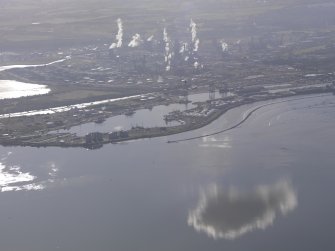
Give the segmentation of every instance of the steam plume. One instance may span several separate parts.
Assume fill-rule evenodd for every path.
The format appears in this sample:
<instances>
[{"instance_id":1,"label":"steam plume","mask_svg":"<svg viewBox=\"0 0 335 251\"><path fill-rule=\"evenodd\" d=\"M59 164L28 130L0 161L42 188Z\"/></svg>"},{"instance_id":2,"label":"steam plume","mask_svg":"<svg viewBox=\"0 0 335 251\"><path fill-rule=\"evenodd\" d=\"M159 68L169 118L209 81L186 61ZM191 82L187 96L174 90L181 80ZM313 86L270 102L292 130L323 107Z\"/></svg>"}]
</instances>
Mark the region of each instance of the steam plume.
<instances>
[{"instance_id":1,"label":"steam plume","mask_svg":"<svg viewBox=\"0 0 335 251\"><path fill-rule=\"evenodd\" d=\"M130 47L136 47L140 45L143 41L141 38L140 34L135 34L132 38L131 42L127 45Z\"/></svg>"},{"instance_id":2,"label":"steam plume","mask_svg":"<svg viewBox=\"0 0 335 251\"><path fill-rule=\"evenodd\" d=\"M153 40L154 36L155 35L151 35L151 36L147 38L147 42L151 42Z\"/></svg>"},{"instance_id":3,"label":"steam plume","mask_svg":"<svg viewBox=\"0 0 335 251\"><path fill-rule=\"evenodd\" d=\"M197 26L195 22L191 19L190 28L191 28L192 40L193 44L196 40L197 36Z\"/></svg>"},{"instance_id":4,"label":"steam plume","mask_svg":"<svg viewBox=\"0 0 335 251\"><path fill-rule=\"evenodd\" d=\"M193 46L193 51L196 52L198 51L200 42L199 38L197 36L197 24L191 19L190 25L191 31L192 40Z\"/></svg>"},{"instance_id":5,"label":"steam plume","mask_svg":"<svg viewBox=\"0 0 335 251\"><path fill-rule=\"evenodd\" d=\"M166 28L164 28L163 33L163 40L165 43L165 57L166 67L166 71L170 71L171 67L171 63L172 55L170 52L170 38L168 36L168 32L167 34Z\"/></svg>"},{"instance_id":6,"label":"steam plume","mask_svg":"<svg viewBox=\"0 0 335 251\"><path fill-rule=\"evenodd\" d=\"M228 44L223 40L220 41L221 44L222 52L224 52L228 51Z\"/></svg>"},{"instance_id":7,"label":"steam plume","mask_svg":"<svg viewBox=\"0 0 335 251\"><path fill-rule=\"evenodd\" d=\"M199 47L200 40L198 39L197 38L194 44L194 48L193 51L196 52L198 51Z\"/></svg>"},{"instance_id":8,"label":"steam plume","mask_svg":"<svg viewBox=\"0 0 335 251\"><path fill-rule=\"evenodd\" d=\"M197 62L194 63L194 68L197 69L198 69L199 65L199 63Z\"/></svg>"},{"instance_id":9,"label":"steam plume","mask_svg":"<svg viewBox=\"0 0 335 251\"><path fill-rule=\"evenodd\" d=\"M116 36L116 41L117 39L116 43L111 44L110 49L118 48L122 47L123 37L123 26L122 21L119 17L117 20L118 32Z\"/></svg>"}]
</instances>

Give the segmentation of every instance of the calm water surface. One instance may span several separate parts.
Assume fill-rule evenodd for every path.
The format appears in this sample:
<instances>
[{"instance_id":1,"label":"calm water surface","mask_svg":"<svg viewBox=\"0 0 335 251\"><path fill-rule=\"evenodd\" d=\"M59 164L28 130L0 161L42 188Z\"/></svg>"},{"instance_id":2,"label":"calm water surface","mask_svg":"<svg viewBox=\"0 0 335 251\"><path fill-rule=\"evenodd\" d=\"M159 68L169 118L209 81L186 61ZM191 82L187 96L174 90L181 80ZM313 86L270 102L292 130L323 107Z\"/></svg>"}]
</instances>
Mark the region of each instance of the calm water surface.
<instances>
[{"instance_id":1,"label":"calm water surface","mask_svg":"<svg viewBox=\"0 0 335 251\"><path fill-rule=\"evenodd\" d=\"M132 115L128 116L124 115L120 115L116 116L106 119L103 123L99 124L93 122L80 125L72 127L68 130L58 130L59 133L65 132L70 133L74 133L80 136L83 136L91 132L100 132L104 133L108 132L124 130L129 130L133 127L139 126L142 127L152 127L171 126L180 125L180 122L175 121L167 122L164 120L164 116L174 111L182 111L186 109L186 105L180 104L172 104L167 106L163 105L153 107L151 110L147 109L142 109L138 110Z\"/></svg>"},{"instance_id":2,"label":"calm water surface","mask_svg":"<svg viewBox=\"0 0 335 251\"><path fill-rule=\"evenodd\" d=\"M29 83L25 83L12 80L0 80L0 100L3 99L10 99L28 96L41 95L46 94L50 92L50 89L45 85L33 84Z\"/></svg>"},{"instance_id":3,"label":"calm water surface","mask_svg":"<svg viewBox=\"0 0 335 251\"><path fill-rule=\"evenodd\" d=\"M100 132L105 133L114 131L125 130L129 130L133 127L139 126L149 128L153 127L172 126L176 126L181 124L183 122L177 121L172 121L166 122L164 118L170 113L176 111L186 111L184 110L195 108L197 102L204 102L210 99L211 95L207 92L203 93L193 94L186 96L190 103L186 104L175 104L154 106L152 109L142 109L138 110L130 116L122 115L115 116L107 119L101 124L92 122L72 127L67 130L59 130L56 132L63 133L74 133L79 136L83 136L91 132ZM227 97L233 95L232 93L220 93L217 91L212 94L212 98Z\"/></svg>"},{"instance_id":4,"label":"calm water surface","mask_svg":"<svg viewBox=\"0 0 335 251\"><path fill-rule=\"evenodd\" d=\"M335 172L334 164L335 122L335 96L327 95L266 106L252 115L249 120L234 130L211 137L175 144L167 144L166 141L204 134L225 128L242 118L246 111L263 103L240 107L230 111L209 126L195 131L172 136L105 146L101 149L93 151L79 149L0 147L0 223L0 251L47 251L62 250L66 251L117 250L123 251L136 250L193 250L269 250L273 251L322 250L334 250L335 242L333 237L335 202L333 197Z\"/></svg>"}]
</instances>

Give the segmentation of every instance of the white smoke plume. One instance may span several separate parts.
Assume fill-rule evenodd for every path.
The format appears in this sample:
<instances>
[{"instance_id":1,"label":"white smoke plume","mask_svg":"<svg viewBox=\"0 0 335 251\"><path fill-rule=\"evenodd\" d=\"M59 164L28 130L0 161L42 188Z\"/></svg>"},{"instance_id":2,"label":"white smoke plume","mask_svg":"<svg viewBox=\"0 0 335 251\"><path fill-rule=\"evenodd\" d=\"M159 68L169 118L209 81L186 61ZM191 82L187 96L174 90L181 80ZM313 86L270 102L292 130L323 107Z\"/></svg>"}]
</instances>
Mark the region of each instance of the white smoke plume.
<instances>
[{"instance_id":1,"label":"white smoke plume","mask_svg":"<svg viewBox=\"0 0 335 251\"><path fill-rule=\"evenodd\" d=\"M135 34L132 38L132 39L128 45L130 47L134 47L132 48L137 47L144 41L141 39L141 38L140 34L136 33L138 34Z\"/></svg>"},{"instance_id":2,"label":"white smoke plume","mask_svg":"<svg viewBox=\"0 0 335 251\"><path fill-rule=\"evenodd\" d=\"M163 40L165 43L165 56L164 54L165 58L166 66L166 71L170 71L171 67L171 63L172 55L170 52L170 37L169 39L168 34L166 28L164 28L163 33Z\"/></svg>"},{"instance_id":3,"label":"white smoke plume","mask_svg":"<svg viewBox=\"0 0 335 251\"><path fill-rule=\"evenodd\" d=\"M195 22L191 19L190 28L191 28L192 42L194 43L196 41L197 35L197 26Z\"/></svg>"},{"instance_id":4,"label":"white smoke plume","mask_svg":"<svg viewBox=\"0 0 335 251\"><path fill-rule=\"evenodd\" d=\"M153 40L154 36L155 35L151 35L151 36L147 38L147 42L151 42Z\"/></svg>"},{"instance_id":5,"label":"white smoke plume","mask_svg":"<svg viewBox=\"0 0 335 251\"><path fill-rule=\"evenodd\" d=\"M199 38L197 36L197 24L191 19L190 25L191 31L192 41L194 48L193 46L193 51L196 52L198 51L200 42Z\"/></svg>"},{"instance_id":6,"label":"white smoke plume","mask_svg":"<svg viewBox=\"0 0 335 251\"><path fill-rule=\"evenodd\" d=\"M221 44L222 52L224 52L228 51L228 44L223 40L220 41Z\"/></svg>"},{"instance_id":7,"label":"white smoke plume","mask_svg":"<svg viewBox=\"0 0 335 251\"><path fill-rule=\"evenodd\" d=\"M123 39L123 26L121 18L118 18L117 20L118 32L116 36L116 41L117 39L116 43L110 44L112 45L108 48L113 49L122 47Z\"/></svg>"},{"instance_id":8,"label":"white smoke plume","mask_svg":"<svg viewBox=\"0 0 335 251\"><path fill-rule=\"evenodd\" d=\"M170 52L166 58L167 66L166 67L166 71L170 71L171 69L171 62L173 54L171 53Z\"/></svg>"},{"instance_id":9,"label":"white smoke plume","mask_svg":"<svg viewBox=\"0 0 335 251\"><path fill-rule=\"evenodd\" d=\"M199 65L199 63L197 62L194 63L194 68L197 69L198 69Z\"/></svg>"},{"instance_id":10,"label":"white smoke plume","mask_svg":"<svg viewBox=\"0 0 335 251\"><path fill-rule=\"evenodd\" d=\"M198 39L197 38L194 44L194 48L193 51L196 52L197 52L199 48L200 40Z\"/></svg>"},{"instance_id":11,"label":"white smoke plume","mask_svg":"<svg viewBox=\"0 0 335 251\"><path fill-rule=\"evenodd\" d=\"M163 40L165 43L169 43L170 39L169 39L166 28L164 28L163 33Z\"/></svg>"}]
</instances>

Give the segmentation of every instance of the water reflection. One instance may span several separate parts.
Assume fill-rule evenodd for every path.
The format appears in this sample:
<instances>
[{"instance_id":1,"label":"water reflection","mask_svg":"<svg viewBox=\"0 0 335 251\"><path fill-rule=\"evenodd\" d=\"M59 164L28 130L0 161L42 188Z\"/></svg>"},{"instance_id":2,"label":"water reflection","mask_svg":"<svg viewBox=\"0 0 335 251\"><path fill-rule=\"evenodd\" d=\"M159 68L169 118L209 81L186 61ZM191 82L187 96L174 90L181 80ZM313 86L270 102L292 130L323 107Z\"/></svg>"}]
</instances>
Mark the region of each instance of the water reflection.
<instances>
[{"instance_id":1,"label":"water reflection","mask_svg":"<svg viewBox=\"0 0 335 251\"><path fill-rule=\"evenodd\" d=\"M10 99L28 96L41 95L46 94L50 92L50 89L45 85L33 84L29 83L25 83L12 80L0 80L0 99Z\"/></svg>"},{"instance_id":2,"label":"water reflection","mask_svg":"<svg viewBox=\"0 0 335 251\"><path fill-rule=\"evenodd\" d=\"M107 132L125 130L129 130L133 127L137 126L150 128L153 127L174 126L182 124L176 121L166 122L163 117L173 111L181 111L185 110L184 105L180 104L172 104L167 106L162 105L153 107L151 110L147 109L143 109L137 110L134 114L130 116L122 115L111 117L101 124L93 123L95 122L88 123L73 127L68 130L60 130L57 132L64 133L74 133L79 136L83 136L93 131L106 133Z\"/></svg>"},{"instance_id":3,"label":"water reflection","mask_svg":"<svg viewBox=\"0 0 335 251\"><path fill-rule=\"evenodd\" d=\"M69 111L73 109L82 109L93 106L98 105L124 100L138 98L146 98L148 94L146 95L136 95L118 98L103 100L96 101L92 102L82 103L73 105L57 107L50 108L39 110L34 110L22 112L10 113L4 114L0 114L0 118L17 117L30 116L41 115L52 114L60 112L64 112Z\"/></svg>"},{"instance_id":4,"label":"water reflection","mask_svg":"<svg viewBox=\"0 0 335 251\"><path fill-rule=\"evenodd\" d=\"M55 163L51 162L46 165L46 168L50 171L48 172L49 178L45 181L37 181L37 177L28 172L23 172L20 166L14 165L6 165L5 162L12 153L8 151L7 155L1 158L0 167L0 192L21 191L34 191L41 190L45 189L48 183L53 183L57 175L58 169Z\"/></svg>"},{"instance_id":5,"label":"water reflection","mask_svg":"<svg viewBox=\"0 0 335 251\"><path fill-rule=\"evenodd\" d=\"M285 215L296 208L297 204L297 195L288 181L282 181L273 185L263 186L259 186L251 190L243 191L233 188L226 190L222 189L217 185L213 185L202 191L199 202L196 208L189 212L188 220L188 224L193 227L196 231L205 233L209 236L215 239L223 238L226 239L234 239L254 230L259 229L265 229L272 225L278 213Z\"/></svg>"},{"instance_id":6,"label":"water reflection","mask_svg":"<svg viewBox=\"0 0 335 251\"><path fill-rule=\"evenodd\" d=\"M44 64L30 65L14 65L0 66L0 72L9 70L14 69L34 68L41 67L49 66L54 64L61 63L67 60L71 59L71 56L67 56L63 59L59 60Z\"/></svg>"},{"instance_id":7,"label":"water reflection","mask_svg":"<svg viewBox=\"0 0 335 251\"><path fill-rule=\"evenodd\" d=\"M210 148L231 148L231 139L229 136L225 136L221 139L222 138L218 139L217 137L212 136L202 137L202 143L198 145L201 147Z\"/></svg>"},{"instance_id":8,"label":"water reflection","mask_svg":"<svg viewBox=\"0 0 335 251\"><path fill-rule=\"evenodd\" d=\"M37 191L41 190L62 188L66 187L75 186L85 186L89 184L102 182L101 176L84 175L69 177L61 177L60 172L60 168L58 163L54 161L48 161L35 169L31 172L24 172L22 167L18 165L14 165L8 164L12 152L9 152L0 157L0 193L8 192L27 191Z\"/></svg>"},{"instance_id":9,"label":"water reflection","mask_svg":"<svg viewBox=\"0 0 335 251\"><path fill-rule=\"evenodd\" d=\"M14 166L6 167L4 164L0 163L0 192L16 191L27 190L40 190L44 188L43 185L39 184L31 183L27 183L33 181L37 178L29 173L26 173L22 172L20 167L16 166Z\"/></svg>"}]
</instances>

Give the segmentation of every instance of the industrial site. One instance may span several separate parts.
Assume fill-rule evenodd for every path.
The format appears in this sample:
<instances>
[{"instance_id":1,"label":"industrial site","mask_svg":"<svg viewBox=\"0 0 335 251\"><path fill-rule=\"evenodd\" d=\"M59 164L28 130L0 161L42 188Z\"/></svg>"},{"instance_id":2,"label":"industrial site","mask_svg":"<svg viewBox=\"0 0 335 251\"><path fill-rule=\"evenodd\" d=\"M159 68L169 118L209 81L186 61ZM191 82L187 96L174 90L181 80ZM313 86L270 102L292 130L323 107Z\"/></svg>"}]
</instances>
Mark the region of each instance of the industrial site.
<instances>
[{"instance_id":1,"label":"industrial site","mask_svg":"<svg viewBox=\"0 0 335 251\"><path fill-rule=\"evenodd\" d=\"M335 201L329 192L335 190L335 128L335 0L36 0L0 0L0 251L262 251L334 251Z\"/></svg>"}]
</instances>

